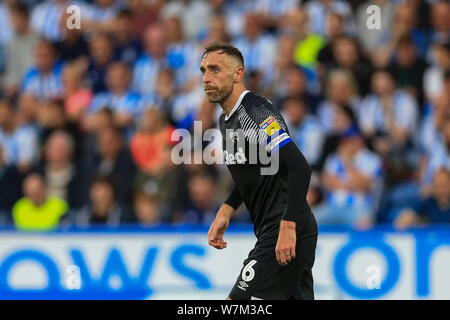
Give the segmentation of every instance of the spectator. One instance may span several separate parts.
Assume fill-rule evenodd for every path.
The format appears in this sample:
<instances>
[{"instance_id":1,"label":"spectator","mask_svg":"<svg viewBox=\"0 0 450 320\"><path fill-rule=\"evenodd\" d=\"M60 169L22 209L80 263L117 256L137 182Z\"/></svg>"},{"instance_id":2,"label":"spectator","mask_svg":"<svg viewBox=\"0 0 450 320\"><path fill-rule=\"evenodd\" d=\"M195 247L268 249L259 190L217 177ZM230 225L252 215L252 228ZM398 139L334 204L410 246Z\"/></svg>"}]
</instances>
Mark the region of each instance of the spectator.
<instances>
[{"instance_id":1,"label":"spectator","mask_svg":"<svg viewBox=\"0 0 450 320\"><path fill-rule=\"evenodd\" d=\"M443 92L444 88L444 76L445 70L450 69L450 39L446 42L439 42L433 43L431 49L432 59L432 63L429 67L425 72L424 77L424 93L426 98L432 103L434 103L434 99Z\"/></svg>"},{"instance_id":2,"label":"spectator","mask_svg":"<svg viewBox=\"0 0 450 320\"><path fill-rule=\"evenodd\" d=\"M133 158L140 171L150 174L157 174L161 166L166 166L161 162L166 160L164 156L165 148L169 148L172 143L171 140L171 135L174 129L173 127L167 124L161 111L156 108L148 108L145 112L141 121L139 131L131 138L130 148Z\"/></svg>"},{"instance_id":3,"label":"spectator","mask_svg":"<svg viewBox=\"0 0 450 320\"><path fill-rule=\"evenodd\" d=\"M5 93L8 97L15 97L19 92L20 83L26 71L32 67L33 63L33 54L34 48L38 42L39 36L30 29L29 24L29 12L27 7L21 4L17 4L10 7L11 17L11 22L14 32L14 34L11 38L6 47L5 75L3 80Z\"/></svg>"},{"instance_id":4,"label":"spectator","mask_svg":"<svg viewBox=\"0 0 450 320\"><path fill-rule=\"evenodd\" d=\"M322 149L325 136L324 131L316 117L308 113L308 106L300 99L292 98L284 101L282 108L291 138L297 145L311 166L315 167L319 158Z\"/></svg>"},{"instance_id":5,"label":"spectator","mask_svg":"<svg viewBox=\"0 0 450 320\"><path fill-rule=\"evenodd\" d=\"M186 208L185 208L183 216L176 222L203 224L208 224L212 222L220 205L215 198L216 191L215 180L212 176L206 173L198 173L193 175L189 179L189 188L190 202Z\"/></svg>"},{"instance_id":6,"label":"spectator","mask_svg":"<svg viewBox=\"0 0 450 320\"><path fill-rule=\"evenodd\" d=\"M61 130L69 134L73 142L73 155L77 161L80 157L80 153L82 148L82 134L79 129L77 124L68 120L61 100L50 101L41 103L39 107L38 119L40 140L40 144L43 145L49 137L55 132Z\"/></svg>"},{"instance_id":7,"label":"spectator","mask_svg":"<svg viewBox=\"0 0 450 320\"><path fill-rule=\"evenodd\" d=\"M437 170L444 168L450 171L450 117L447 113L447 115L444 122L441 126L439 132L439 137L434 141L432 150L430 148L430 153L426 155L426 161L425 159L421 177L421 194L425 196L429 195L433 178Z\"/></svg>"},{"instance_id":8,"label":"spectator","mask_svg":"<svg viewBox=\"0 0 450 320\"><path fill-rule=\"evenodd\" d=\"M115 49L114 52L115 59L122 61L132 66L135 60L140 56L142 48L140 43L139 38L134 37L132 33L133 15L131 11L127 9L122 9L114 19L112 26L112 35Z\"/></svg>"},{"instance_id":9,"label":"spectator","mask_svg":"<svg viewBox=\"0 0 450 320\"><path fill-rule=\"evenodd\" d=\"M15 203L12 211L13 215L14 224L17 229L26 231L30 230L43 231L49 231L57 228L60 223L62 218L68 212L68 204L63 200L57 197L47 195L47 187L44 180L40 174L30 174L24 179L23 188L24 197L19 200Z\"/></svg>"},{"instance_id":10,"label":"spectator","mask_svg":"<svg viewBox=\"0 0 450 320\"><path fill-rule=\"evenodd\" d=\"M0 142L4 147L4 151L3 156L7 165L15 165L21 173L26 173L36 161L38 157L38 138L36 130L32 126L18 124L17 118L10 103L6 101L0 101Z\"/></svg>"},{"instance_id":11,"label":"spectator","mask_svg":"<svg viewBox=\"0 0 450 320\"><path fill-rule=\"evenodd\" d=\"M337 13L332 12L327 15L327 25L326 34L327 40L326 44L318 53L317 59L319 63L319 68L322 70L319 70L322 80L325 76L325 70L330 68L334 61L333 48L337 39L339 39L344 36L344 30L343 23L344 25L343 17Z\"/></svg>"},{"instance_id":12,"label":"spectator","mask_svg":"<svg viewBox=\"0 0 450 320\"><path fill-rule=\"evenodd\" d=\"M129 0L128 3L128 8L132 15L132 24L131 28L133 37L141 39L146 29L151 25L157 22L161 8L162 8L166 1L167 0L156 0L149 2L145 0Z\"/></svg>"},{"instance_id":13,"label":"spectator","mask_svg":"<svg viewBox=\"0 0 450 320\"><path fill-rule=\"evenodd\" d=\"M339 140L343 133L353 127L357 126L357 120L354 112L352 108L346 105L340 106L335 110L333 125L332 130L325 136L316 165L313 168L321 171L327 158L333 153L335 152L339 143Z\"/></svg>"},{"instance_id":14,"label":"spectator","mask_svg":"<svg viewBox=\"0 0 450 320\"><path fill-rule=\"evenodd\" d=\"M60 40L56 41L55 46L60 58L66 62L71 62L77 59L81 58L86 59L89 53L89 47L84 35L80 29L74 28L69 28L67 22L70 17L70 13L64 12L60 20L60 24L61 36ZM83 24L83 28L85 27Z\"/></svg>"},{"instance_id":15,"label":"spectator","mask_svg":"<svg viewBox=\"0 0 450 320\"><path fill-rule=\"evenodd\" d=\"M197 39L206 33L206 26L204 22L209 20L212 12L209 3L201 0L193 0L189 1L172 1L163 6L161 13L161 17L165 19L170 16L178 16L182 23L182 27L185 32L187 39Z\"/></svg>"},{"instance_id":16,"label":"spectator","mask_svg":"<svg viewBox=\"0 0 450 320\"><path fill-rule=\"evenodd\" d=\"M353 32L355 29L352 13L351 7L346 1L336 0L313 0L306 3L305 5L309 18L310 27L313 32L323 35L325 35L326 21L327 13L331 11L339 14L344 17L345 24L344 28L346 33Z\"/></svg>"},{"instance_id":17,"label":"spectator","mask_svg":"<svg viewBox=\"0 0 450 320\"><path fill-rule=\"evenodd\" d=\"M315 76L314 71L317 61L317 55L319 51L325 44L325 38L321 35L312 31L311 30L308 25L309 18L306 10L302 8L295 10L286 15L285 21L282 26L284 30L290 31L294 33L297 39L297 42L294 54L294 61L299 65L307 69L310 74L309 79L314 80Z\"/></svg>"},{"instance_id":18,"label":"spectator","mask_svg":"<svg viewBox=\"0 0 450 320\"><path fill-rule=\"evenodd\" d=\"M369 91L369 84L373 69L371 62L361 53L358 43L355 39L345 36L341 36L333 42L332 52L333 50L333 62L328 66L329 70L336 68L344 69L352 73L358 85L359 94L362 96L366 95Z\"/></svg>"},{"instance_id":19,"label":"spectator","mask_svg":"<svg viewBox=\"0 0 450 320\"><path fill-rule=\"evenodd\" d=\"M227 21L225 16L219 14L214 16L209 20L209 24L208 33L204 39L202 47L205 47L209 43L214 41L221 42L230 42L231 38L228 33L227 26Z\"/></svg>"},{"instance_id":20,"label":"spectator","mask_svg":"<svg viewBox=\"0 0 450 320\"><path fill-rule=\"evenodd\" d=\"M400 88L406 91L419 102L419 106L423 106L423 78L427 65L424 59L419 56L410 36L404 36L399 39L395 53L394 59L389 68L399 88Z\"/></svg>"},{"instance_id":21,"label":"spectator","mask_svg":"<svg viewBox=\"0 0 450 320\"><path fill-rule=\"evenodd\" d=\"M327 81L326 92L327 93L326 97L318 106L317 115L322 125L328 133L333 131L336 114L336 109L340 106L350 106L358 117L360 110L358 92L355 80L351 73L345 70L338 69L329 73Z\"/></svg>"},{"instance_id":22,"label":"spectator","mask_svg":"<svg viewBox=\"0 0 450 320\"><path fill-rule=\"evenodd\" d=\"M372 94L368 95L362 102L360 108L360 112L359 123L363 130L365 136L371 140L371 146L380 154L389 159L388 164L393 166L389 176L394 181L397 179L405 179L404 174L408 175L409 170L415 166L415 152L412 143L412 135L415 131L417 127L418 113L418 107L416 102L413 97L406 92L396 88L396 84L390 73L385 70L379 70L373 74L372 83Z\"/></svg>"},{"instance_id":23,"label":"spectator","mask_svg":"<svg viewBox=\"0 0 450 320\"><path fill-rule=\"evenodd\" d=\"M49 40L41 40L36 46L34 54L35 54L35 66L28 70L22 81L22 86L21 90L25 93L31 93L38 99L53 99L60 98L63 92L62 81L61 77L63 64L57 60L57 56L54 45Z\"/></svg>"},{"instance_id":24,"label":"spectator","mask_svg":"<svg viewBox=\"0 0 450 320\"><path fill-rule=\"evenodd\" d=\"M166 19L163 24L168 39L167 54L168 63L174 71L177 87L183 91L188 92L194 89L199 85L199 78L197 75L198 66L201 62L200 60L201 53L193 41L189 41L184 38L184 36L180 18L172 16Z\"/></svg>"},{"instance_id":25,"label":"spectator","mask_svg":"<svg viewBox=\"0 0 450 320\"><path fill-rule=\"evenodd\" d=\"M296 40L295 36L291 33L286 32L279 37L277 45L278 47L278 53L275 57L275 69L271 89L270 87L268 91L268 95L272 97L276 97L274 102L278 105L278 98L281 96L286 95L287 87L284 82L284 76L289 70L291 66L295 66L294 57L295 48L296 44Z\"/></svg>"},{"instance_id":26,"label":"spectator","mask_svg":"<svg viewBox=\"0 0 450 320\"><path fill-rule=\"evenodd\" d=\"M120 9L121 5L121 1L115 0L95 0L88 4L84 4L82 8L83 15L82 18L82 22L84 26L89 32L94 31L94 32L98 31L102 32L106 31L110 28L111 24L114 24L114 19L117 15Z\"/></svg>"},{"instance_id":27,"label":"spectator","mask_svg":"<svg viewBox=\"0 0 450 320\"><path fill-rule=\"evenodd\" d=\"M21 187L22 177L21 175L15 166L7 165L5 163L3 153L3 147L0 142L0 195L1 193L0 202L0 225L5 225L11 223L11 211L14 204L21 196Z\"/></svg>"},{"instance_id":28,"label":"spectator","mask_svg":"<svg viewBox=\"0 0 450 320\"><path fill-rule=\"evenodd\" d=\"M394 226L399 229L403 229L411 226L423 224L450 224L450 172L446 169L439 169L434 175L432 191L431 195L427 198L421 201L418 206L411 208L404 209L398 216L394 222Z\"/></svg>"},{"instance_id":29,"label":"spectator","mask_svg":"<svg viewBox=\"0 0 450 320\"><path fill-rule=\"evenodd\" d=\"M443 0L439 0L432 3L431 10L431 23L433 28L432 31L432 42L450 42L450 5L447 1Z\"/></svg>"},{"instance_id":30,"label":"spectator","mask_svg":"<svg viewBox=\"0 0 450 320\"><path fill-rule=\"evenodd\" d=\"M436 144L442 143L442 137L441 132L443 132L443 128L448 117L450 113L450 92L442 93L442 94L435 99L435 104L432 113L423 118L417 135L418 145L425 153L430 154L437 148Z\"/></svg>"},{"instance_id":31,"label":"spectator","mask_svg":"<svg viewBox=\"0 0 450 320\"><path fill-rule=\"evenodd\" d=\"M92 91L85 87L82 82L84 70L84 64L73 62L69 64L66 64L63 70L62 78L64 89L64 110L69 120L75 122L79 122L82 118L91 102L93 97Z\"/></svg>"},{"instance_id":32,"label":"spectator","mask_svg":"<svg viewBox=\"0 0 450 320\"><path fill-rule=\"evenodd\" d=\"M256 0L256 10L262 15L264 23L265 29L273 30L276 29L288 12L289 12L298 8L300 4L301 0Z\"/></svg>"},{"instance_id":33,"label":"spectator","mask_svg":"<svg viewBox=\"0 0 450 320\"><path fill-rule=\"evenodd\" d=\"M88 151L85 160L84 171L87 176L87 181L91 177L98 175L110 176L117 183L117 200L122 203L128 203L131 201L132 189L132 185L136 172L136 168L134 164L128 147L125 143L123 137L117 128L109 126L103 129L97 133L97 145L95 149Z\"/></svg>"},{"instance_id":34,"label":"spectator","mask_svg":"<svg viewBox=\"0 0 450 320\"><path fill-rule=\"evenodd\" d=\"M91 104L89 107L89 113L91 114L106 106L112 108L114 115L114 121L117 126L124 128L131 126L137 118L141 112L140 108L140 95L131 91L130 85L131 83L131 72L127 64L123 62L115 62L108 67L106 78L107 91L95 95Z\"/></svg>"},{"instance_id":35,"label":"spectator","mask_svg":"<svg viewBox=\"0 0 450 320\"><path fill-rule=\"evenodd\" d=\"M305 102L309 107L309 111L316 115L318 106L320 101L320 97L309 90L308 85L308 81L306 71L302 68L296 65L291 65L284 71L282 81L283 79L284 87L283 94L279 96L275 96L275 100L277 105L282 105L284 99L289 98L299 98L305 101Z\"/></svg>"},{"instance_id":36,"label":"spectator","mask_svg":"<svg viewBox=\"0 0 450 320\"><path fill-rule=\"evenodd\" d=\"M71 210L78 209L83 205L82 190L83 186L82 175L78 166L73 162L74 148L74 139L65 131L59 130L52 133L48 138L45 144L43 160L36 169L42 176L47 187L47 194L65 200L68 204Z\"/></svg>"},{"instance_id":37,"label":"spectator","mask_svg":"<svg viewBox=\"0 0 450 320\"><path fill-rule=\"evenodd\" d=\"M138 223L141 225L153 225L161 223L160 211L158 203L156 197L148 194L142 191L141 192L137 192L134 198L134 209L137 219Z\"/></svg>"},{"instance_id":38,"label":"spectator","mask_svg":"<svg viewBox=\"0 0 450 320\"><path fill-rule=\"evenodd\" d=\"M134 218L129 209L127 209L125 205L121 203L116 194L115 186L113 181L110 177L98 176L93 179L89 191L90 200L89 204L76 213L76 215L72 218L74 223L79 226L94 225L104 225L112 227L116 227L125 223L129 223L134 222Z\"/></svg>"},{"instance_id":39,"label":"spectator","mask_svg":"<svg viewBox=\"0 0 450 320\"><path fill-rule=\"evenodd\" d=\"M247 72L257 72L261 73L263 87L267 88L273 80L274 67L276 52L276 42L273 36L263 33L261 22L261 16L256 13L248 13L245 18L244 35L236 39L233 44L241 51L244 59Z\"/></svg>"},{"instance_id":40,"label":"spectator","mask_svg":"<svg viewBox=\"0 0 450 320\"><path fill-rule=\"evenodd\" d=\"M105 77L106 71L109 65L113 60L113 49L111 41L107 34L101 33L94 35L91 39L89 47L89 62L87 70L85 77L90 88L95 94L106 91Z\"/></svg>"},{"instance_id":41,"label":"spectator","mask_svg":"<svg viewBox=\"0 0 450 320\"><path fill-rule=\"evenodd\" d=\"M164 29L159 25L153 25L146 30L143 37L143 53L135 63L133 73L133 88L138 92L142 94L153 94L156 87L156 82L157 76L161 69L169 67L169 64L167 60L167 41Z\"/></svg>"},{"instance_id":42,"label":"spectator","mask_svg":"<svg viewBox=\"0 0 450 320\"><path fill-rule=\"evenodd\" d=\"M62 33L61 27L60 20L63 15L63 13L68 5L68 1L64 0L48 0L41 3L34 7L32 12L31 19L31 24L34 30L47 39L53 41L57 41L61 39Z\"/></svg>"},{"instance_id":43,"label":"spectator","mask_svg":"<svg viewBox=\"0 0 450 320\"><path fill-rule=\"evenodd\" d=\"M341 140L339 144L337 153L331 155L326 161L323 174L323 186L325 190L325 203L316 209L316 217L319 225L330 224L343 224L358 228L369 228L375 221L375 209L378 199L381 185L382 171L382 162L379 156L365 148L364 142L357 128L353 127L343 133Z\"/></svg>"}]
</instances>

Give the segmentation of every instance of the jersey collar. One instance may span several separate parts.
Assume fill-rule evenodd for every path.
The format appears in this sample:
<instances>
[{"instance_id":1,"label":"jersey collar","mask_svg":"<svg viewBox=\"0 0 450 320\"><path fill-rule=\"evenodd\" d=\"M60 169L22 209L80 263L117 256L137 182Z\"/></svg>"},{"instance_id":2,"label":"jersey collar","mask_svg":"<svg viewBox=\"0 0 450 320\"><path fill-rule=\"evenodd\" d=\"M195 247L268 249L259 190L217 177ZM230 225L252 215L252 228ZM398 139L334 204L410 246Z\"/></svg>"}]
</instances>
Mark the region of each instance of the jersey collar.
<instances>
[{"instance_id":1,"label":"jersey collar","mask_svg":"<svg viewBox=\"0 0 450 320\"><path fill-rule=\"evenodd\" d=\"M232 109L228 116L226 114L225 117L225 121L227 121L238 108L240 105L245 95L245 94L249 92L249 90L244 90L246 91L242 92L237 101L235 105Z\"/></svg>"}]
</instances>

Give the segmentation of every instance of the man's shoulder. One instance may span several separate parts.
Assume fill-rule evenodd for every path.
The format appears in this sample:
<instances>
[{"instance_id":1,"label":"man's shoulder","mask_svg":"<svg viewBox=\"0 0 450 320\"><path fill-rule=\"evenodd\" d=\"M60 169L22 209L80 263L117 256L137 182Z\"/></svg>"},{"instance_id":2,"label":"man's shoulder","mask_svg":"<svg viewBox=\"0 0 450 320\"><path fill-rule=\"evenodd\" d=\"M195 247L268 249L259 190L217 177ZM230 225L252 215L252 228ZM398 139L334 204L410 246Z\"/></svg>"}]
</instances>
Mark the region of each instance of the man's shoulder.
<instances>
[{"instance_id":1,"label":"man's shoulder","mask_svg":"<svg viewBox=\"0 0 450 320\"><path fill-rule=\"evenodd\" d=\"M244 98L242 102L242 106L246 113L258 124L262 123L266 119L271 116L275 116L280 117L278 110L274 106L270 100L261 95L251 92L249 92Z\"/></svg>"}]
</instances>

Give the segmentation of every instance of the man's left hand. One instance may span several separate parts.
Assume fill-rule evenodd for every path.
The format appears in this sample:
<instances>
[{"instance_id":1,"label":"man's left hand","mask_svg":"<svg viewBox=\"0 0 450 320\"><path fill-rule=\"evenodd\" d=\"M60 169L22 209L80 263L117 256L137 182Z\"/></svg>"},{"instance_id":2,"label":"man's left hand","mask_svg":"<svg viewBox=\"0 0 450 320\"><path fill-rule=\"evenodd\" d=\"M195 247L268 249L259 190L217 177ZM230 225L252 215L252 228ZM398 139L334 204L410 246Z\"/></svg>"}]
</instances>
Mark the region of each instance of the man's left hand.
<instances>
[{"instance_id":1,"label":"man's left hand","mask_svg":"<svg viewBox=\"0 0 450 320\"><path fill-rule=\"evenodd\" d=\"M279 235L276 247L276 257L279 264L283 266L287 265L291 261L295 258L296 238L296 229L295 227L296 223L291 221L286 221L282 220L280 224L280 228Z\"/></svg>"}]
</instances>

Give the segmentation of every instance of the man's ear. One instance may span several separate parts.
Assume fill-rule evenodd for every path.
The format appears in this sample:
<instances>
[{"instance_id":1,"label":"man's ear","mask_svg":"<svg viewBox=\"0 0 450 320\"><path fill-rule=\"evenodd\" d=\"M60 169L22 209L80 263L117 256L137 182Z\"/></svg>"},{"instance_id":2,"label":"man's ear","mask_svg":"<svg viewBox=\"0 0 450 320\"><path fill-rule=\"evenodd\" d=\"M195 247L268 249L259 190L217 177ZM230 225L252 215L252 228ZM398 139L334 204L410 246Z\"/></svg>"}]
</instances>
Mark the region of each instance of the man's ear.
<instances>
[{"instance_id":1,"label":"man's ear","mask_svg":"<svg viewBox=\"0 0 450 320\"><path fill-rule=\"evenodd\" d=\"M238 66L235 71L234 76L234 83L238 83L243 81L242 80L244 76L244 68L242 66Z\"/></svg>"}]
</instances>

